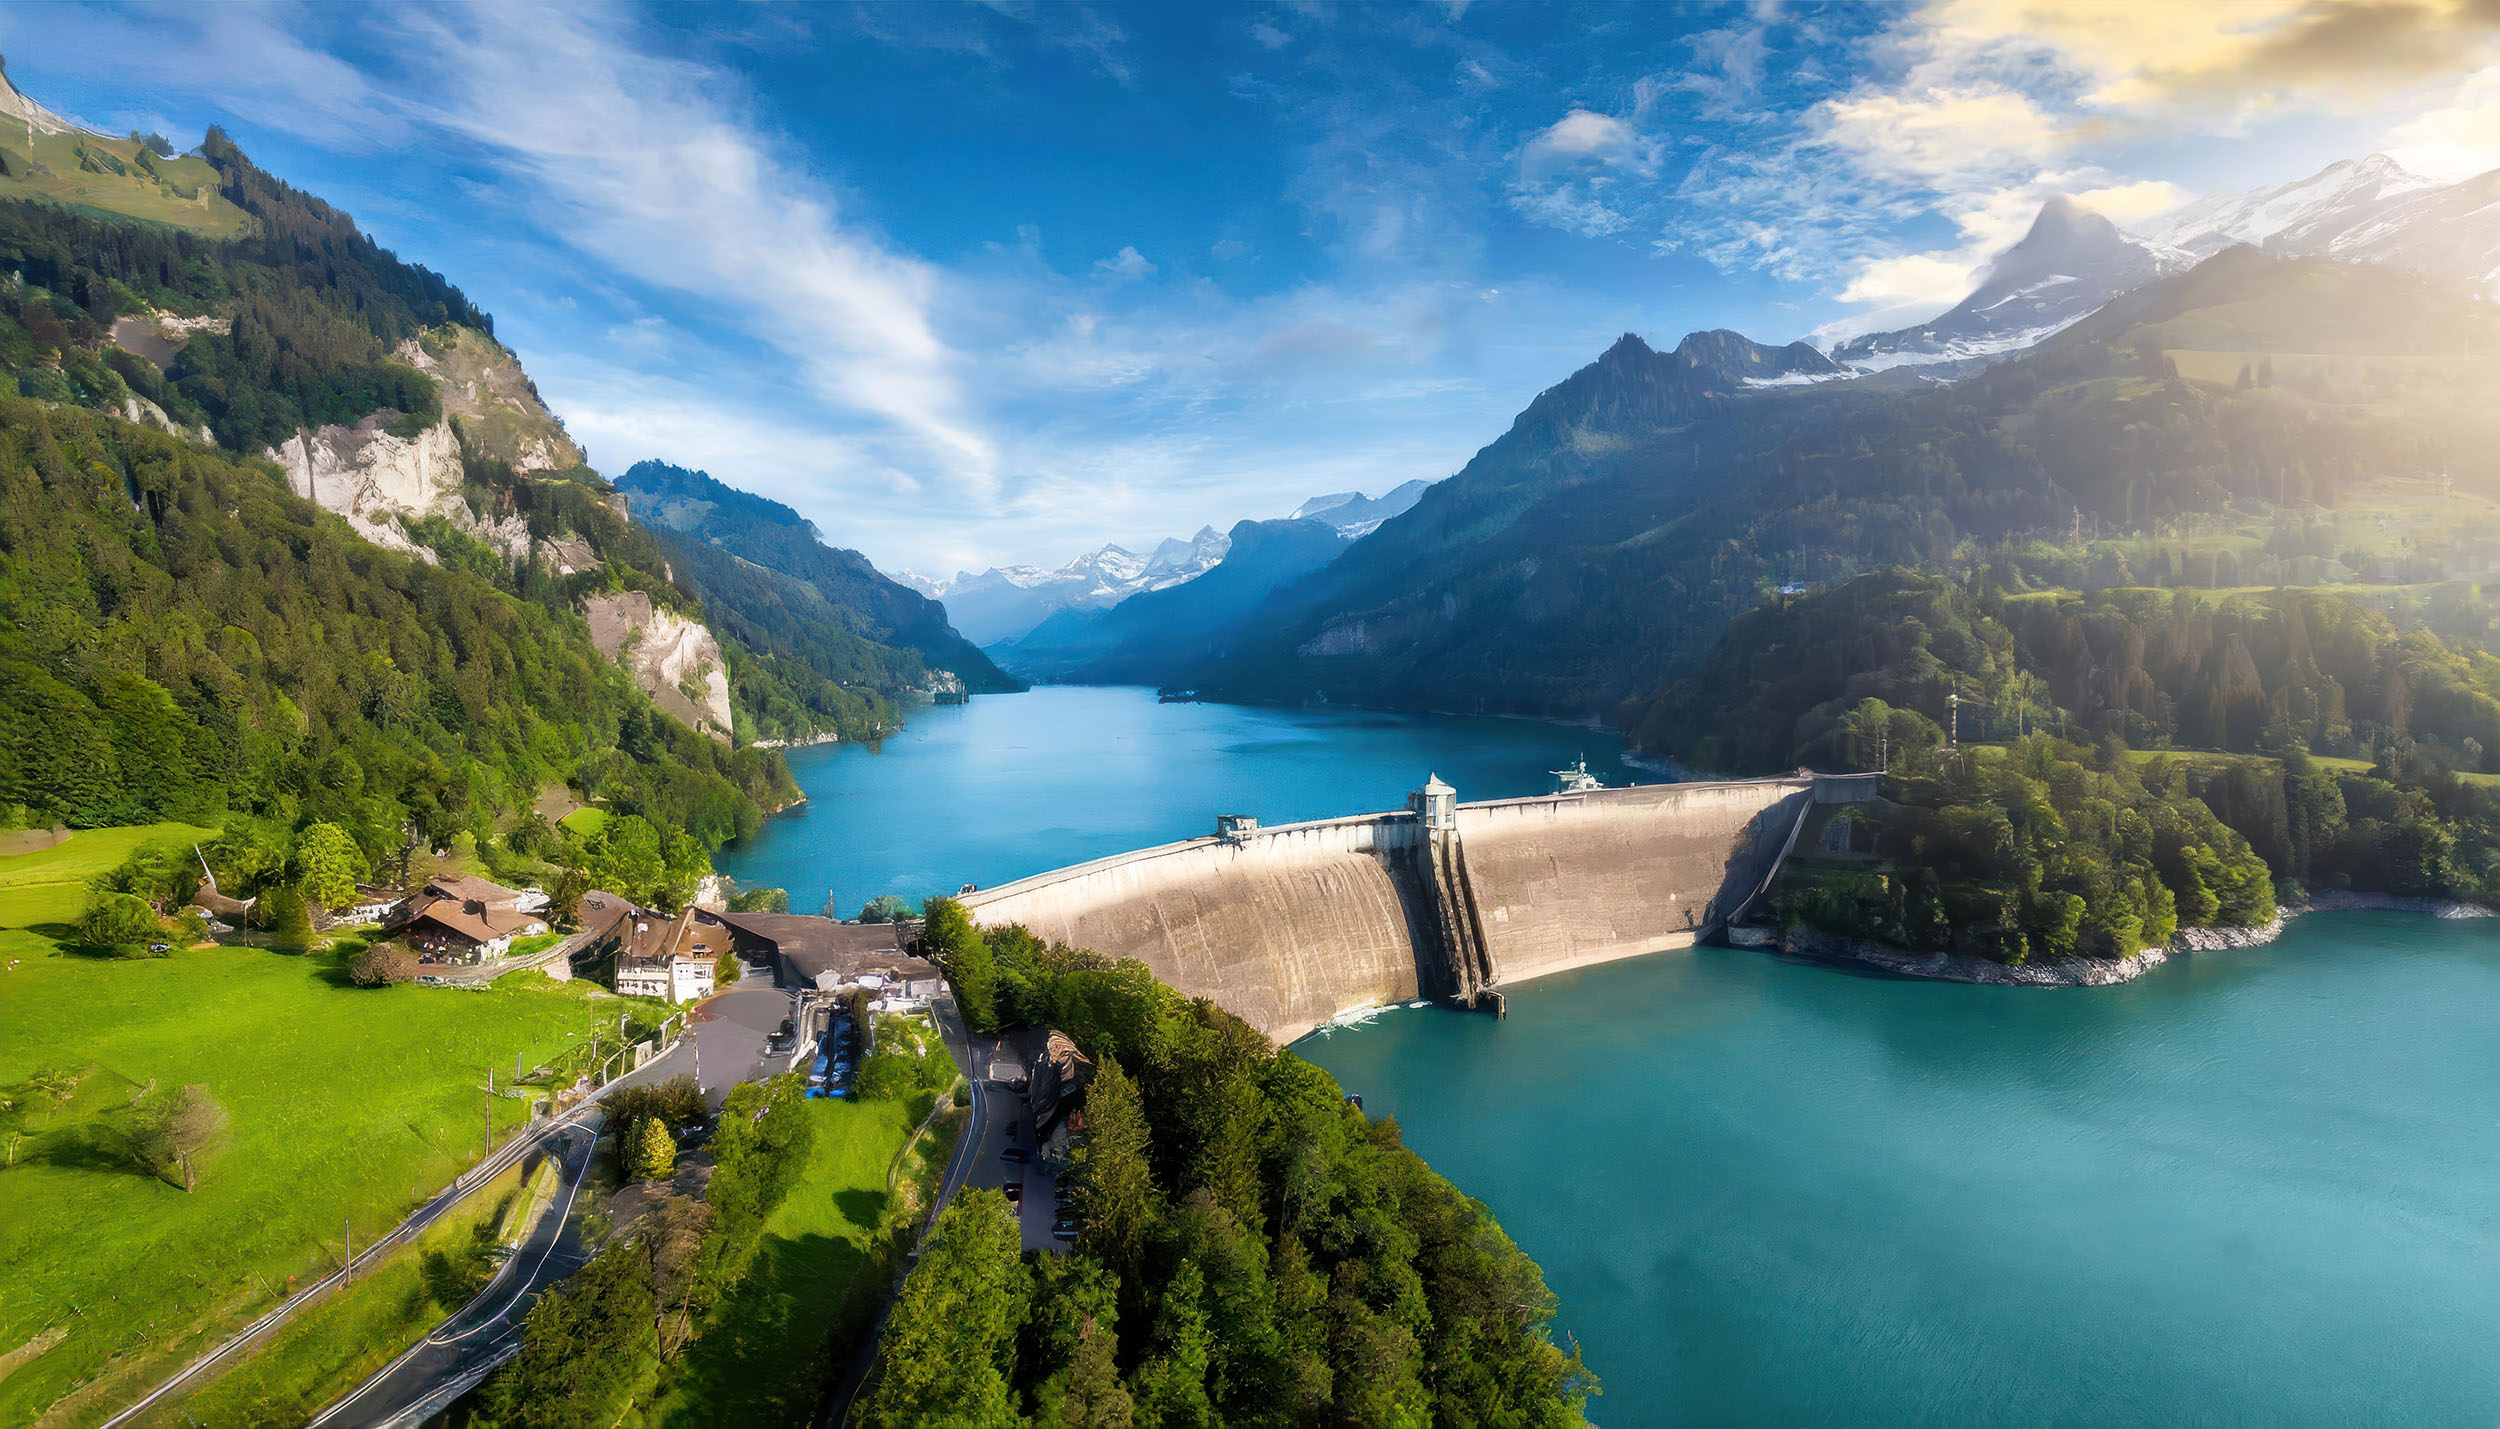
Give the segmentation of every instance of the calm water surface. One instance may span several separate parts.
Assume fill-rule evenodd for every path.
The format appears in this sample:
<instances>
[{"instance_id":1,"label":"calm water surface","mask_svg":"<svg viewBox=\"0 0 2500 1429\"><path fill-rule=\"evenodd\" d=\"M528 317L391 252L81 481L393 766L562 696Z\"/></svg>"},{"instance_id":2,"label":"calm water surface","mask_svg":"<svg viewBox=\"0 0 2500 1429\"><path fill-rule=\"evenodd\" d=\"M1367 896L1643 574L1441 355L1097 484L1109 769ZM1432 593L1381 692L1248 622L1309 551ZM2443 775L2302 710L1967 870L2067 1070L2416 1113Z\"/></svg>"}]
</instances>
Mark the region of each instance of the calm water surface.
<instances>
[{"instance_id":1,"label":"calm water surface","mask_svg":"<svg viewBox=\"0 0 2500 1429\"><path fill-rule=\"evenodd\" d=\"M828 892L845 917L879 894L919 898L970 882L985 886L1147 845L1213 833L1218 813L1248 813L1272 823L1392 809L1436 771L1468 800L1550 792L1550 771L1583 756L1608 785L1655 780L1618 762L1619 739L1605 732L1531 721L1158 703L1151 689L1046 687L913 712L903 732L877 746L829 745L792 751L788 761L808 800L769 822L763 835L714 859L741 886L786 887L794 911L817 912Z\"/></svg>"},{"instance_id":2,"label":"calm water surface","mask_svg":"<svg viewBox=\"0 0 2500 1429\"><path fill-rule=\"evenodd\" d=\"M1591 969L1513 990L1507 1021L1438 1010L1404 1011L1300 1045L1441 1170L1489 1205L1545 1272L1606 1391L1591 1412L1600 1424L2494 1424L2500 1418L2500 936L2491 923L2343 913L2301 919L2274 947L2184 958L2116 989L1995 989L1868 977L1734 949L1702 949Z\"/></svg>"},{"instance_id":3,"label":"calm water surface","mask_svg":"<svg viewBox=\"0 0 2500 1429\"><path fill-rule=\"evenodd\" d=\"M2500 927L2350 913L2303 919L2274 947L2185 958L2118 989L1982 989L1871 977L1734 950L1696 950L1601 967L1514 989L1508 1019L1405 1009L1301 1046L1503 1222L1541 1264L1607 1393L1591 1407L1600 1424L2500 1424ZM800 909L1010 878L1211 828L1216 812L1248 811L1272 822L1392 807L1433 768L1471 799L1541 792L1547 770L1584 752L1610 784L1626 778L1605 736L1528 723L1156 704L1142 691L1050 689L921 713L881 750L829 746L792 757L809 802L718 862L742 883L786 886Z\"/></svg>"}]
</instances>

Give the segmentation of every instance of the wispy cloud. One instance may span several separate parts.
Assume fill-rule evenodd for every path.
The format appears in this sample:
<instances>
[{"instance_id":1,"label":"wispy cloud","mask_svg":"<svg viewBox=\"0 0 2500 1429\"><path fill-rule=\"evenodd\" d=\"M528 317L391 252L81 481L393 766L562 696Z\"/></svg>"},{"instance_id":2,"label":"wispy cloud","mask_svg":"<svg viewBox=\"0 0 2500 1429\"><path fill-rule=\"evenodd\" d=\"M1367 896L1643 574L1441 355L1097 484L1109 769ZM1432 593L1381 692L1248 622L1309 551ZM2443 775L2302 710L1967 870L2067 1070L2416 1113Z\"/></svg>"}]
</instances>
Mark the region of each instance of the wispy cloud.
<instances>
[{"instance_id":1,"label":"wispy cloud","mask_svg":"<svg viewBox=\"0 0 2500 1429\"><path fill-rule=\"evenodd\" d=\"M718 73L625 46L615 26L569 12L484 8L450 13L434 38L448 83L435 122L500 155L537 204L555 206L546 230L640 281L725 303L743 312L748 329L789 356L824 400L891 425L934 473L976 496L996 491L997 446L969 413L953 354L929 318L938 271L843 219L831 187L781 154L779 145L739 117Z\"/></svg>"}]
</instances>

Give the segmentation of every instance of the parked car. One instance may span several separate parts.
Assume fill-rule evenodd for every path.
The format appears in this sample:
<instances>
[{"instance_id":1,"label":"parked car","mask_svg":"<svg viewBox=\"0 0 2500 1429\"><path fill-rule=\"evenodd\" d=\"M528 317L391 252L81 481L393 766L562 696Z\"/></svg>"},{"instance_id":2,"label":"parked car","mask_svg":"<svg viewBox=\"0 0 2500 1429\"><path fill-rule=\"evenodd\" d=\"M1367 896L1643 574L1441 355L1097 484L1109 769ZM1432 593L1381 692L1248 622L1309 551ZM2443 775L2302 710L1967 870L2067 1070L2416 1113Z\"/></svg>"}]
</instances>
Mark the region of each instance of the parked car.
<instances>
[{"instance_id":1,"label":"parked car","mask_svg":"<svg viewBox=\"0 0 2500 1429\"><path fill-rule=\"evenodd\" d=\"M1004 1193L1009 1201L1020 1205L1023 1194L1023 1183L1019 1180L1007 1182L1003 1188Z\"/></svg>"},{"instance_id":2,"label":"parked car","mask_svg":"<svg viewBox=\"0 0 2500 1429\"><path fill-rule=\"evenodd\" d=\"M1070 1243L1079 1237L1079 1229L1073 1226L1055 1226L1051 1233L1054 1239Z\"/></svg>"},{"instance_id":3,"label":"parked car","mask_svg":"<svg viewBox=\"0 0 2500 1429\"><path fill-rule=\"evenodd\" d=\"M1011 1141L1019 1136L1021 1124L1016 1121L1012 1120L1007 1124L1005 1134Z\"/></svg>"},{"instance_id":4,"label":"parked car","mask_svg":"<svg viewBox=\"0 0 2500 1429\"><path fill-rule=\"evenodd\" d=\"M1008 1162L1019 1164L1029 1163L1032 1158L1032 1152L1024 1148L1011 1146L1002 1151L1002 1159Z\"/></svg>"}]
</instances>

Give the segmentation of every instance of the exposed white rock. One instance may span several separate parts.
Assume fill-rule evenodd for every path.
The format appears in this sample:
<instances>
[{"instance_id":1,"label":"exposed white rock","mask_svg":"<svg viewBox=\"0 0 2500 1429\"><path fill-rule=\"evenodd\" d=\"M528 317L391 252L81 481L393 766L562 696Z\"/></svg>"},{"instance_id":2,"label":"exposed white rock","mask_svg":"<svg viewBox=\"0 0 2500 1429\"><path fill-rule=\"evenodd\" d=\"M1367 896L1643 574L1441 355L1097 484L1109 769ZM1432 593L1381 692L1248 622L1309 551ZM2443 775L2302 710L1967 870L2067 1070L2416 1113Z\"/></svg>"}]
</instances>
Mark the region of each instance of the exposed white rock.
<instances>
[{"instance_id":1,"label":"exposed white rock","mask_svg":"<svg viewBox=\"0 0 2500 1429\"><path fill-rule=\"evenodd\" d=\"M655 606L647 592L631 591L591 596L584 602L593 642L604 657L624 660L638 684L662 710L686 725L725 740L731 736L732 718L724 661L718 643L707 627Z\"/></svg>"},{"instance_id":2,"label":"exposed white rock","mask_svg":"<svg viewBox=\"0 0 2500 1429\"><path fill-rule=\"evenodd\" d=\"M285 469L292 491L341 516L365 539L390 548L434 557L407 537L401 517L450 516L453 506L466 513L457 440L446 418L406 439L386 430L395 415L382 411L368 416L352 428L328 424L316 430L299 430L295 437L265 454Z\"/></svg>"},{"instance_id":3,"label":"exposed white rock","mask_svg":"<svg viewBox=\"0 0 2500 1429\"><path fill-rule=\"evenodd\" d=\"M531 540L526 518L517 514L489 521L472 512L463 493L464 469L449 413L412 437L400 437L387 430L396 415L378 411L351 428L332 425L305 431L265 455L285 468L292 491L343 517L366 540L434 562L434 554L408 537L405 521L437 515L516 562L531 553Z\"/></svg>"}]
</instances>

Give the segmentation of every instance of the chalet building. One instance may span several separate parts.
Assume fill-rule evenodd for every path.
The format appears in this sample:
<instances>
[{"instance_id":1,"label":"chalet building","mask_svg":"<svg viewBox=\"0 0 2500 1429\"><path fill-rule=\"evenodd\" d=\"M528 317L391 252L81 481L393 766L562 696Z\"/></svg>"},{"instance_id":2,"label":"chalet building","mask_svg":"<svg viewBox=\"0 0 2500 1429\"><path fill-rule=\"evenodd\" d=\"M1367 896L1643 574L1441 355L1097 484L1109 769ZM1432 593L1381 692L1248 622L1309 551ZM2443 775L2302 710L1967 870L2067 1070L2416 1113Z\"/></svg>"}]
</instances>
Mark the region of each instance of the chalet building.
<instances>
[{"instance_id":1,"label":"chalet building","mask_svg":"<svg viewBox=\"0 0 2500 1429\"><path fill-rule=\"evenodd\" d=\"M717 984L717 966L722 957L731 955L732 934L691 907L675 916L636 909L630 921L616 924L619 939L614 986L619 995L650 997L677 1004L710 996Z\"/></svg>"},{"instance_id":2,"label":"chalet building","mask_svg":"<svg viewBox=\"0 0 2500 1429\"><path fill-rule=\"evenodd\" d=\"M846 923L819 916L783 914L718 912L698 915L724 927L732 937L733 950L744 960L771 967L780 986L828 991L858 986L884 997L918 1000L936 995L944 986L937 967L907 950L906 939L915 925L891 923Z\"/></svg>"},{"instance_id":3,"label":"chalet building","mask_svg":"<svg viewBox=\"0 0 2500 1429\"><path fill-rule=\"evenodd\" d=\"M1066 1160L1070 1135L1084 1129L1083 1105L1095 1068L1066 1033L1055 1029L1048 1031L1042 1052L1035 1060L1029 1076L1027 1096L1032 1132L1046 1164L1057 1165Z\"/></svg>"},{"instance_id":4,"label":"chalet building","mask_svg":"<svg viewBox=\"0 0 2500 1429\"><path fill-rule=\"evenodd\" d=\"M482 878L463 875L432 879L389 912L383 929L425 954L457 962L478 963L506 955L514 938L546 932L544 893L509 889Z\"/></svg>"}]
</instances>

